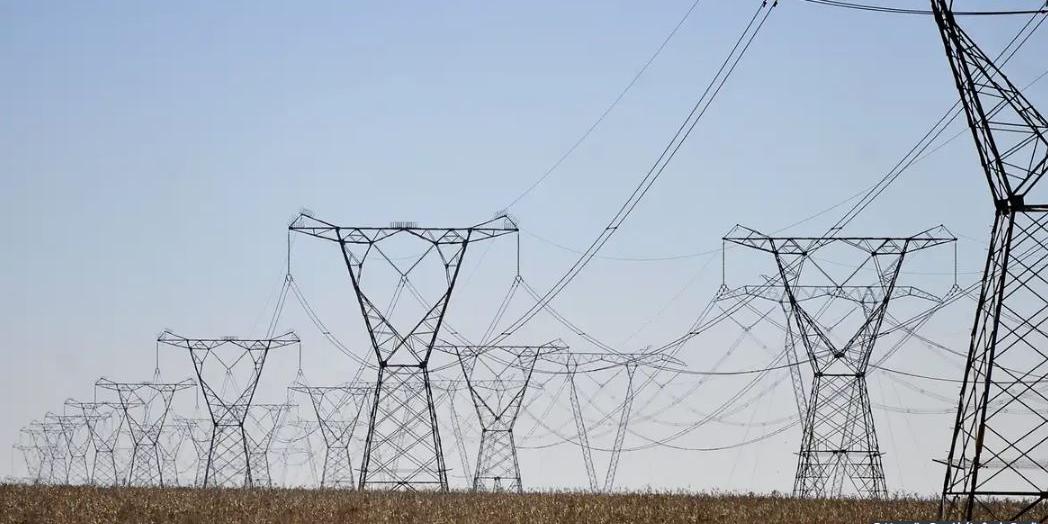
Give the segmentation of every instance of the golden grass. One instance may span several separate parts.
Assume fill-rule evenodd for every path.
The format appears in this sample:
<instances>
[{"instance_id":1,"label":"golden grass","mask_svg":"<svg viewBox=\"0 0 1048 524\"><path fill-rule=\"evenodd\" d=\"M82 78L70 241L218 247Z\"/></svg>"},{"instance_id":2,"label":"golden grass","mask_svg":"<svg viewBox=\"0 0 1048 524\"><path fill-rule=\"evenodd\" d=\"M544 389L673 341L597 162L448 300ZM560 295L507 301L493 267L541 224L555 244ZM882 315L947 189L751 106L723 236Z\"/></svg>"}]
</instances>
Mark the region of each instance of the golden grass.
<instances>
[{"instance_id":1,"label":"golden grass","mask_svg":"<svg viewBox=\"0 0 1048 524\"><path fill-rule=\"evenodd\" d=\"M854 500L803 500L777 496L714 494L637 493L605 495L568 492L511 494L431 493L397 493L314 490L257 489L115 488L0 485L0 523L341 523L346 522L389 523L415 523L419 522L492 524L515 523L626 523L645 522L678 523L726 522L759 523L868 523L878 519L933 519L938 505L936 500L906 498L878 501Z\"/></svg>"}]
</instances>

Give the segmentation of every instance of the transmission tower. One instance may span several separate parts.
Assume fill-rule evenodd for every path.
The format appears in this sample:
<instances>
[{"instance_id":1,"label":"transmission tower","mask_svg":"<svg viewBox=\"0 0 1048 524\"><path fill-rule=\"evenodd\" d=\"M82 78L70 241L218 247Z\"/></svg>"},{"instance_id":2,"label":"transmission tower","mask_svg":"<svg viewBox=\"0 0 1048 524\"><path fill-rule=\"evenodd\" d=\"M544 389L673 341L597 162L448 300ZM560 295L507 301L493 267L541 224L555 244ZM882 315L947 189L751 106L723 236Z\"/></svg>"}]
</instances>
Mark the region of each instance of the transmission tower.
<instances>
[{"instance_id":1,"label":"transmission tower","mask_svg":"<svg viewBox=\"0 0 1048 524\"><path fill-rule=\"evenodd\" d=\"M252 475L252 485L256 487L272 487L272 478L269 457L274 437L281 426L288 411L296 405L286 403L280 404L254 404L249 407L247 415L247 434L249 463Z\"/></svg>"},{"instance_id":2,"label":"transmission tower","mask_svg":"<svg viewBox=\"0 0 1048 524\"><path fill-rule=\"evenodd\" d=\"M16 447L22 450L25 455L28 476L33 484L50 483L51 467L51 456L46 446L42 432L34 423L20 430L20 438L23 442Z\"/></svg>"},{"instance_id":3,"label":"transmission tower","mask_svg":"<svg viewBox=\"0 0 1048 524\"><path fill-rule=\"evenodd\" d=\"M161 438L167 416L175 393L195 386L195 382L188 379L178 382L161 382L157 380L146 382L116 382L103 378L96 381L96 387L116 393L123 411L132 445L130 462L126 481L129 486L167 486L163 471L163 454Z\"/></svg>"},{"instance_id":4,"label":"transmission tower","mask_svg":"<svg viewBox=\"0 0 1048 524\"><path fill-rule=\"evenodd\" d=\"M92 484L107 486L115 486L121 483L123 467L119 464L116 452L116 448L124 423L124 412L119 402L80 402L71 400L66 402L66 406L81 410L89 432L94 455L91 468L90 478Z\"/></svg>"},{"instance_id":5,"label":"transmission tower","mask_svg":"<svg viewBox=\"0 0 1048 524\"><path fill-rule=\"evenodd\" d=\"M312 437L320 430L319 422L297 418L288 422L288 427L295 428L298 432L287 439L281 440L285 450L300 449L307 458L300 465L308 465L309 481L308 485L321 485L322 473L318 474L317 459L313 449ZM353 479L349 478L342 486L352 488L354 483ZM301 443L302 449L294 445ZM287 470L286 470L282 473L286 478ZM286 465L291 466L289 458Z\"/></svg>"},{"instance_id":6,"label":"transmission tower","mask_svg":"<svg viewBox=\"0 0 1048 524\"><path fill-rule=\"evenodd\" d=\"M289 226L290 230L338 243L352 283L378 364L378 375L372 403L360 477L360 488L377 487L391 489L449 489L428 367L433 346L438 336L467 247L472 243L518 232L516 225L505 216L468 228L423 228L411 223L395 222L388 227L342 227L302 214ZM386 312L376 304L363 278L366 261L378 257L394 272L395 290ZM444 283L434 297L421 297L409 280L410 274L418 272L427 258L436 258ZM404 310L399 311L399 322L392 318L401 305L396 300L405 289L423 304L421 316L405 318ZM387 247L405 241L422 248L421 253L402 258L388 253ZM407 468L393 467L406 462Z\"/></svg>"},{"instance_id":7,"label":"transmission tower","mask_svg":"<svg viewBox=\"0 0 1048 524\"><path fill-rule=\"evenodd\" d=\"M203 487L204 478L206 473L207 459L210 449L212 430L208 429L213 425L211 419L175 417L172 425L175 430L182 434L184 440L188 440L192 446L194 453L193 487Z\"/></svg>"},{"instance_id":8,"label":"transmission tower","mask_svg":"<svg viewBox=\"0 0 1048 524\"><path fill-rule=\"evenodd\" d=\"M244 426L267 356L271 350L298 344L300 339L292 332L270 339L243 339L231 337L216 339L190 339L165 331L157 340L161 343L188 350L213 423L213 429L203 486L255 486L250 458L250 442ZM267 474L262 484L269 484Z\"/></svg>"},{"instance_id":9,"label":"transmission tower","mask_svg":"<svg viewBox=\"0 0 1048 524\"><path fill-rule=\"evenodd\" d=\"M22 454L26 469L26 476L20 481L30 484L36 484L40 482L40 474L42 462L42 457L39 448L31 444L19 442L13 445L13 450Z\"/></svg>"},{"instance_id":10,"label":"transmission tower","mask_svg":"<svg viewBox=\"0 0 1048 524\"><path fill-rule=\"evenodd\" d=\"M670 356L658 353L607 353L560 352L545 355L541 358L565 368L569 389L572 411L576 426L578 443L582 452L586 471L591 491L609 492L613 489L619 462L629 424L635 393L634 379L638 369L649 367L656 369L683 368L685 364ZM602 485L600 482L589 437L590 431L583 414L583 404L580 399L577 376L611 371L616 375L625 372L626 378L622 404L618 408L619 418L614 440L610 450L610 454ZM604 418L607 419L612 415L606 414ZM599 389L604 389L606 382Z\"/></svg>"},{"instance_id":11,"label":"transmission tower","mask_svg":"<svg viewBox=\"0 0 1048 524\"><path fill-rule=\"evenodd\" d=\"M793 494L804 497L840 497L844 492L845 479L861 497L884 497L888 493L866 383L868 365L891 300L905 296L917 296L938 302L938 298L913 287L895 286L903 260L913 252L956 241L942 228L934 228L910 237L769 237L751 229L738 226L723 240L771 254L775 262L778 278L744 289L743 293L780 301L785 291L792 340L799 340L806 350L814 377L806 412ZM835 270L815 257L833 248L843 248L855 263L845 265L846 271ZM861 281L862 277L871 273L876 277L873 285ZM844 332L842 337L834 337L834 330Z\"/></svg>"},{"instance_id":12,"label":"transmission tower","mask_svg":"<svg viewBox=\"0 0 1048 524\"><path fill-rule=\"evenodd\" d=\"M986 263L948 458L940 514L948 519L1003 518L1014 520L1048 519L1048 461L1048 417L1043 390L1034 387L1048 380L1048 315L1048 282L1043 279L1048 270L1048 198L1033 191L1048 170L1048 122L994 63L957 24L948 0L932 0L932 8L979 157L992 193L995 211ZM1026 504L1014 515L1002 505L991 505L992 498L1015 497Z\"/></svg>"},{"instance_id":13,"label":"transmission tower","mask_svg":"<svg viewBox=\"0 0 1048 524\"><path fill-rule=\"evenodd\" d=\"M91 484L91 473L88 464L87 456L91 445L91 435L87 420L83 414L75 415L49 415L49 419L59 426L66 451L67 463L66 484Z\"/></svg>"},{"instance_id":14,"label":"transmission tower","mask_svg":"<svg viewBox=\"0 0 1048 524\"><path fill-rule=\"evenodd\" d=\"M30 423L30 434L36 438L36 444L42 451L45 457L45 469L42 481L49 484L68 484L69 475L68 460L68 448L61 425L53 419L54 415L48 412L43 421L35 421Z\"/></svg>"},{"instance_id":15,"label":"transmission tower","mask_svg":"<svg viewBox=\"0 0 1048 524\"><path fill-rule=\"evenodd\" d=\"M175 487L184 485L182 473L179 468L179 464L182 453L182 449L186 441L186 434L172 423L168 423L163 426L160 440L161 444L158 448L161 459L161 468L165 485Z\"/></svg>"},{"instance_id":16,"label":"transmission tower","mask_svg":"<svg viewBox=\"0 0 1048 524\"><path fill-rule=\"evenodd\" d=\"M298 385L292 386L289 390L309 396L325 446L325 455L320 477L320 487L341 488L353 488L354 480L350 449L350 444L362 410L375 389L374 385L359 383L349 383L337 386L316 386Z\"/></svg>"},{"instance_id":17,"label":"transmission tower","mask_svg":"<svg viewBox=\"0 0 1048 524\"><path fill-rule=\"evenodd\" d=\"M477 491L507 491L524 492L513 431L537 361L542 356L568 349L560 342L551 342L536 346L441 346L442 351L453 352L458 359L481 426L481 435L476 466L472 481L472 490Z\"/></svg>"}]
</instances>

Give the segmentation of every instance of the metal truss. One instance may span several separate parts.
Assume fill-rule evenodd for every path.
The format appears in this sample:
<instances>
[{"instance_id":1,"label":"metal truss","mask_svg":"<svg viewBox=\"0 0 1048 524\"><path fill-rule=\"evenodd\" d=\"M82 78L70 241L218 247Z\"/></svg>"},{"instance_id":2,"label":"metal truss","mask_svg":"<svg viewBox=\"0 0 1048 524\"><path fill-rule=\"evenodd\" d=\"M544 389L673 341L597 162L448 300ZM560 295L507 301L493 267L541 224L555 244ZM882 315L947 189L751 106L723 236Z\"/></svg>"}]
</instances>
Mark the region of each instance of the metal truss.
<instances>
[{"instance_id":1,"label":"metal truss","mask_svg":"<svg viewBox=\"0 0 1048 524\"><path fill-rule=\"evenodd\" d=\"M176 416L171 425L173 429L181 434L183 439L189 441L194 452L193 487L203 487L207 464L207 459L210 449L212 431L210 429L213 424L210 419L198 418L185 418Z\"/></svg>"},{"instance_id":2,"label":"metal truss","mask_svg":"<svg viewBox=\"0 0 1048 524\"><path fill-rule=\"evenodd\" d=\"M47 484L52 481L53 465L54 464L52 451L47 444L47 440L44 436L43 430L36 421L20 430L20 438L24 442L17 447L24 450L27 469L27 476L31 478L33 484Z\"/></svg>"},{"instance_id":3,"label":"metal truss","mask_svg":"<svg viewBox=\"0 0 1048 524\"><path fill-rule=\"evenodd\" d=\"M635 394L634 378L638 368L651 367L657 368L676 367L684 368L684 363L670 356L658 353L606 353L558 352L544 355L542 359L565 367L570 391L570 399L577 430L577 439L583 456L585 467L591 490L608 492L613 490L619 462L629 424ZM602 485L600 483L589 439L589 433L583 413L576 378L578 374L590 374L609 370L618 371L625 371L627 379L622 404L619 409L620 415L614 441L610 449L610 456Z\"/></svg>"},{"instance_id":4,"label":"metal truss","mask_svg":"<svg viewBox=\"0 0 1048 524\"><path fill-rule=\"evenodd\" d=\"M349 383L336 386L317 386L297 385L290 387L290 391L306 394L310 399L325 446L325 453L320 478L321 487L353 489L355 482L350 450L350 444L361 413L368 400L375 390L374 385L361 383Z\"/></svg>"},{"instance_id":5,"label":"metal truss","mask_svg":"<svg viewBox=\"0 0 1048 524\"><path fill-rule=\"evenodd\" d=\"M299 338L291 331L275 338L259 339L245 339L230 337L215 339L190 339L165 331L158 338L159 343L188 350L213 423L211 441L203 483L205 487L216 486L235 487L256 485L250 461L251 450L250 440L245 429L245 423L267 356L271 350L298 344ZM260 485L269 485L268 471L262 476Z\"/></svg>"},{"instance_id":6,"label":"metal truss","mask_svg":"<svg viewBox=\"0 0 1048 524\"><path fill-rule=\"evenodd\" d=\"M26 475L23 479L25 483L34 484L40 483L42 463L43 463L42 451L35 445L20 442L13 445L13 450L22 454L26 470Z\"/></svg>"},{"instance_id":7,"label":"metal truss","mask_svg":"<svg viewBox=\"0 0 1048 524\"><path fill-rule=\"evenodd\" d=\"M39 482L47 484L68 484L68 449L61 425L52 419L53 414L48 414L43 421L34 421L30 423L27 433L33 441L34 446L41 450L42 458Z\"/></svg>"},{"instance_id":8,"label":"metal truss","mask_svg":"<svg viewBox=\"0 0 1048 524\"><path fill-rule=\"evenodd\" d=\"M91 445L94 452L90 475L90 482L95 485L110 486L120 485L123 476L124 466L118 462L116 447L124 426L124 412L119 402L102 402L98 401L84 402L69 400L65 406L81 410L90 435Z\"/></svg>"},{"instance_id":9,"label":"metal truss","mask_svg":"<svg viewBox=\"0 0 1048 524\"><path fill-rule=\"evenodd\" d=\"M162 429L160 439L161 444L158 448L162 473L166 486L174 487L186 485L183 481L183 472L179 468L180 458L182 454L182 449L187 439L187 435L172 423L166 423Z\"/></svg>"},{"instance_id":10,"label":"metal truss","mask_svg":"<svg viewBox=\"0 0 1048 524\"><path fill-rule=\"evenodd\" d=\"M433 346L440 331L467 247L476 242L516 233L518 228L508 217L502 216L478 225L462 228L423 228L411 223L394 223L387 227L342 227L302 214L289 226L290 230L338 243L352 283L378 364L378 373L371 409L360 476L360 488L407 489L449 489L428 367ZM445 285L435 299L416 297L427 304L421 317L394 323L391 318L397 305L396 298L405 287L415 291L408 283L410 274L418 269L427 258L436 258L443 270ZM379 258L395 271L398 284L388 311L384 311L373 301L362 282L364 266L368 259ZM424 248L421 254L405 260L389 256L382 248L393 239L410 240Z\"/></svg>"},{"instance_id":11,"label":"metal truss","mask_svg":"<svg viewBox=\"0 0 1048 524\"><path fill-rule=\"evenodd\" d=\"M318 474L316 452L315 454L312 438L320 429L319 423L315 421L297 418L286 423L288 428L293 428L297 431L288 438L279 440L282 445L283 452L288 455L293 454L297 451L301 451L306 456L306 460L299 464L308 466L309 477L312 484L321 485L322 474ZM281 456L281 462L291 466L290 458ZM344 486L352 489L354 482L351 477ZM286 480L287 469L282 474Z\"/></svg>"},{"instance_id":12,"label":"metal truss","mask_svg":"<svg viewBox=\"0 0 1048 524\"><path fill-rule=\"evenodd\" d=\"M163 454L161 439L164 426L175 393L196 386L195 381L188 379L178 382L161 382L157 380L146 382L116 382L102 377L96 383L96 387L116 393L123 411L132 447L126 482L129 486L160 486L171 485L164 477Z\"/></svg>"},{"instance_id":13,"label":"metal truss","mask_svg":"<svg viewBox=\"0 0 1048 524\"><path fill-rule=\"evenodd\" d=\"M272 477L269 458L274 436L281 426L288 411L296 405L283 402L282 404L254 404L249 407L247 415L247 442L249 463L252 476L252 486L259 487L272 487Z\"/></svg>"},{"instance_id":14,"label":"metal truss","mask_svg":"<svg viewBox=\"0 0 1048 524\"><path fill-rule=\"evenodd\" d=\"M1048 379L1048 282L1048 205L1044 195L1032 193L1048 169L1048 122L957 23L948 0L931 0L932 9L974 141L993 198L995 213L988 253L950 447L942 493L941 514L943 519L1048 521L1048 464L1044 459L1048 449L1048 399L1042 386ZM1005 497L1023 502L1018 513L992 501Z\"/></svg>"},{"instance_id":15,"label":"metal truss","mask_svg":"<svg viewBox=\"0 0 1048 524\"><path fill-rule=\"evenodd\" d=\"M799 340L805 349L814 374L810 398L805 407L803 432L794 486L794 495L804 497L841 497L844 493L846 479L859 497L885 497L887 490L866 382L867 368L891 300L907 296L921 297L938 303L938 297L916 288L896 285L902 262L910 253L956 241L942 228L934 228L909 237L771 237L738 225L724 240L772 254L779 276L762 284L722 294L727 297L735 295L755 296L783 303L787 314L787 344L795 344ZM812 256L818 251L836 245L855 252L861 256L843 272L830 270ZM833 330L848 330L843 324L847 318L858 318L853 331L845 331L842 342L833 336ZM859 283L865 269L876 274L875 284ZM805 265L813 269L803 273Z\"/></svg>"},{"instance_id":16,"label":"metal truss","mask_svg":"<svg viewBox=\"0 0 1048 524\"><path fill-rule=\"evenodd\" d=\"M513 430L529 385L536 363L541 356L567 350L566 346L558 341L536 346L485 345L477 346L440 346L440 350L454 353L458 359L481 426L481 434L476 466L472 481L472 490L477 491L506 491L523 492L523 487Z\"/></svg>"},{"instance_id":17,"label":"metal truss","mask_svg":"<svg viewBox=\"0 0 1048 524\"><path fill-rule=\"evenodd\" d=\"M57 423L61 430L62 437L66 448L66 483L76 485L91 484L91 471L89 467L87 458L91 445L91 432L85 415L81 414L65 415L49 414L47 418L51 421Z\"/></svg>"}]
</instances>

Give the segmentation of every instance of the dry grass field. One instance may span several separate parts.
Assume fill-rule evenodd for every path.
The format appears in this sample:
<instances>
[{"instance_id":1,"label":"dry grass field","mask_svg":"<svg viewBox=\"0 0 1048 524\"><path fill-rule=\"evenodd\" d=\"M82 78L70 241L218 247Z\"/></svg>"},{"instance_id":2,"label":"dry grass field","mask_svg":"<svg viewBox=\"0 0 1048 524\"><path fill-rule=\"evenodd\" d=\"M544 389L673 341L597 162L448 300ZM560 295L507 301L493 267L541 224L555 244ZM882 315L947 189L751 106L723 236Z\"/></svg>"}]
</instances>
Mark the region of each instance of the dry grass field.
<instances>
[{"instance_id":1,"label":"dry grass field","mask_svg":"<svg viewBox=\"0 0 1048 524\"><path fill-rule=\"evenodd\" d=\"M416 523L421 522L495 524L510 523L628 523L645 522L678 523L726 522L759 523L868 523L878 519L932 519L935 515L937 501L904 498L882 501L840 500L801 500L783 497L722 494L709 495L650 493L603 495L576 493L533 493L521 495L350 492L325 490L246 490L60 487L0 485L0 523L323 523Z\"/></svg>"}]
</instances>

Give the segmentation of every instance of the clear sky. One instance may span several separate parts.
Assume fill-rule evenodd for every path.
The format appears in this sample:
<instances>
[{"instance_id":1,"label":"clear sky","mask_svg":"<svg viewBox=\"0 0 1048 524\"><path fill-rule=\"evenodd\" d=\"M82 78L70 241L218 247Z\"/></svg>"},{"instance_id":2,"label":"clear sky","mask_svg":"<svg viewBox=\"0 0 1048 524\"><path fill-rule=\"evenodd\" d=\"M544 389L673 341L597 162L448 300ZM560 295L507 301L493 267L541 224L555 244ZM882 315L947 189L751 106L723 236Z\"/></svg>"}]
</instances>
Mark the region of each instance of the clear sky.
<instances>
[{"instance_id":1,"label":"clear sky","mask_svg":"<svg viewBox=\"0 0 1048 524\"><path fill-rule=\"evenodd\" d=\"M71 397L89 398L96 377L146 378L152 373L156 334L166 327L188 336L261 335L285 272L286 224L303 206L337 223L367 225L410 219L428 225L465 225L487 220L539 177L605 109L691 5L691 0L656 2L182 2L163 5L122 2L0 2L0 213L6 226L0 257L0 396L0 444L14 443L20 427ZM772 232L840 202L880 179L957 97L931 17L876 15L782 0L731 81L670 168L603 252L594 262L554 305L586 330L625 348L656 346L682 333L720 285L719 256L639 262L621 258L674 257L718 249L721 236L737 222ZM523 275L540 290L550 284L574 258L597 234L657 156L755 8L756 0L703 0L637 85L567 162L510 211L519 219ZM854 234L903 235L944 223L957 235L962 282L976 278L993 212L968 136L961 135L900 178L850 229ZM623 456L623 486L789 491L799 431L795 429L739 452L705 453L655 449ZM949 416L877 412L890 490L937 491ZM295 275L328 324L364 355L349 284L332 247L301 238L295 245ZM577 448L566 445L521 453L528 485L580 487L584 478ZM281 322L303 335L306 372L330 382L349 378L355 365L327 344L297 310ZM452 322L482 329L503 290L481 278L453 309ZM1040 30L1005 69L1022 86L1044 72L1048 30ZM991 55L1026 21L1023 16L962 19ZM871 377L872 395L891 394L883 404L949 407L956 392L937 385L944 401ZM963 352L973 304L965 303L927 334ZM682 355L691 368L708 369L737 333L726 332L693 342ZM696 431L676 444L697 447L734 443L764 432L760 426ZM959 377L957 366L914 349L893 361L899 368ZM297 367L292 355L274 355L264 392L277 399ZM494 246L483 270L506 285L512 275L512 241ZM711 410L743 382L726 382L684 403L700 413ZM792 410L785 385L777 401L736 416L758 422ZM765 365L770 356L754 344L725 365L738 369ZM165 377L182 377L192 372L185 355L162 353ZM1047 79L1026 90L1031 101L1048 110ZM795 233L821 233L837 212L790 230ZM567 333L535 329L534 337L561 336L581 350L593 350ZM685 424L699 415L677 410L671 421ZM525 415L519 423L528 431L537 425ZM669 432L652 422L650 436Z\"/></svg>"}]
</instances>

